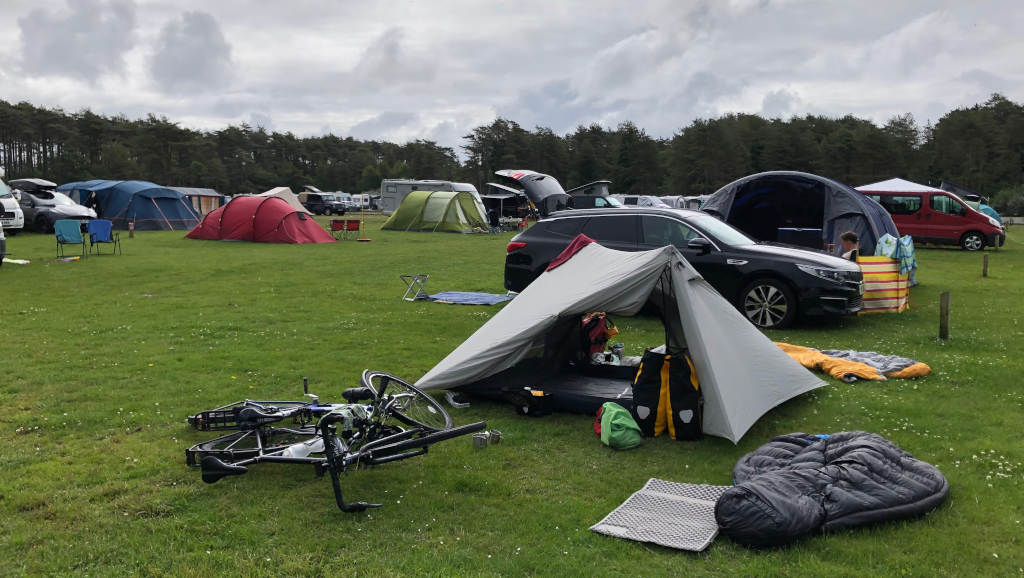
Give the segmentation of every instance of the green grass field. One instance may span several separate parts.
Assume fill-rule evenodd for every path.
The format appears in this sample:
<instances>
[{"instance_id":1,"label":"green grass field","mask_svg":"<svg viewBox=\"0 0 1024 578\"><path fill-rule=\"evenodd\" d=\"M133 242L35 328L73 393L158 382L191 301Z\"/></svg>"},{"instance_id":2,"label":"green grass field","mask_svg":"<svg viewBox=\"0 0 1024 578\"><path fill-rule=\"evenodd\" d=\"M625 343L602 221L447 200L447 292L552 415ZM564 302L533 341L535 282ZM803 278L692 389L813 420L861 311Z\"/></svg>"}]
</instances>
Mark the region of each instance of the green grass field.
<instances>
[{"instance_id":1,"label":"green grass field","mask_svg":"<svg viewBox=\"0 0 1024 578\"><path fill-rule=\"evenodd\" d=\"M324 399L337 399L369 367L416 380L499 309L402 302L402 273L429 273L429 289L501 292L506 235L458 235L370 231L371 242L297 246L194 241L172 232L141 232L124 242L124 256L55 262L53 236L26 234L8 238L8 251L32 264L0 267L0 354L4 375L0 389L0 575L439 575L808 575L1018 576L1024 573L1024 447L1019 436L1024 415L1024 241L1015 230L999 252L989 250L990 277L981 278L982 256L944 247L919 249L919 285L905 314L827 320L769 334L771 339L824 348L871 350L916 358L931 365L933 374L921 380L845 384L835 381L767 413L736 446L717 437L690 444L657 437L632 452L617 452L600 445L587 416L519 417L509 406L481 403L451 412L458 425L482 419L503 432L503 444L476 451L467 437L437 445L426 456L348 474L343 482L348 499L385 502L384 507L356 515L337 512L329 484L310 469L269 464L253 467L249 474L207 486L184 462L184 449L211 436L187 427L186 415L242 398L293 399L300 395L303 375ZM809 538L787 549L750 551L721 537L703 554L692 554L596 535L587 529L653 477L682 482L728 484L735 460L780 433L856 430L876 431L943 471L952 485L948 502L927 517ZM616 319L629 355L662 342L661 326L655 319ZM944 343L937 339L939 293L952 291L952 337Z\"/></svg>"}]
</instances>

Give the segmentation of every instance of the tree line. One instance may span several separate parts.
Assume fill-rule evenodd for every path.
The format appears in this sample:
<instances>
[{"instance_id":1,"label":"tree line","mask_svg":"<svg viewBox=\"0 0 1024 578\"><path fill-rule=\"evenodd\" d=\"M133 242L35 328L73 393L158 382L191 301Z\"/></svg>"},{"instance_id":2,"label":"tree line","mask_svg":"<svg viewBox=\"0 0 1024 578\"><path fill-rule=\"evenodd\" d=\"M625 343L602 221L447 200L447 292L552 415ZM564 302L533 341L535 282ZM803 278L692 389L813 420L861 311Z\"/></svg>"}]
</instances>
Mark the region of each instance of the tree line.
<instances>
[{"instance_id":1,"label":"tree line","mask_svg":"<svg viewBox=\"0 0 1024 578\"><path fill-rule=\"evenodd\" d=\"M0 100L0 166L7 168L7 178L40 177L60 183L94 178L147 180L166 185L214 188L226 194L258 192L282 185L298 190L310 183L324 190L377 191L382 178L429 178L470 182L480 189L502 168L530 169L553 175L567 187L609 178L613 193L668 195L705 195L742 176L768 170L797 170L819 174L855 186L895 177L938 186L943 179L985 194L999 211L1024 215L1024 106L995 93L984 103L951 111L934 123L920 127L911 114L896 115L882 125L849 115L839 118L812 115L772 120L751 114L729 114L713 119L697 119L668 138L653 138L630 121L611 129L592 123L561 136L542 126L529 130L504 117L466 134L462 161L453 149L425 139L399 144L331 135L302 137L243 124L214 131L196 131L152 114L143 119L98 115L86 109L75 113Z\"/></svg>"}]
</instances>

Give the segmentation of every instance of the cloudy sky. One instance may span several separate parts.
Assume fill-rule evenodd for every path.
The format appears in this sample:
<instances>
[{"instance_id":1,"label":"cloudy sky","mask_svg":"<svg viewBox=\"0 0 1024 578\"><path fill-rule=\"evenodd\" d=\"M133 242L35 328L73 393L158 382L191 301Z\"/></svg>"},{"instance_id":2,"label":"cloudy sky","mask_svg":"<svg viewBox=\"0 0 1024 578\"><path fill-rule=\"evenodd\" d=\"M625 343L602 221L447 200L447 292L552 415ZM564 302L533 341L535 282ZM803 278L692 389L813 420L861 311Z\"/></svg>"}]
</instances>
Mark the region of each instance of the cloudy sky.
<instances>
[{"instance_id":1,"label":"cloudy sky","mask_svg":"<svg viewBox=\"0 0 1024 578\"><path fill-rule=\"evenodd\" d=\"M0 0L6 26L0 32L0 99L135 118L151 112L193 128L212 130L243 122L304 136L328 133L397 142L423 138L458 148L465 133L499 116L564 133L581 124L599 123L609 128L629 119L655 137L668 137L697 118L741 111L783 118L810 113L840 116L849 113L881 123L897 113L912 112L922 125L952 109L984 101L993 91L1024 102L1024 11L1019 0L981 1L888 0L883 2L825 2L820 0L610 1L529 0L513 2L430 0L377 1L321 0L255 1L233 0Z\"/></svg>"}]
</instances>

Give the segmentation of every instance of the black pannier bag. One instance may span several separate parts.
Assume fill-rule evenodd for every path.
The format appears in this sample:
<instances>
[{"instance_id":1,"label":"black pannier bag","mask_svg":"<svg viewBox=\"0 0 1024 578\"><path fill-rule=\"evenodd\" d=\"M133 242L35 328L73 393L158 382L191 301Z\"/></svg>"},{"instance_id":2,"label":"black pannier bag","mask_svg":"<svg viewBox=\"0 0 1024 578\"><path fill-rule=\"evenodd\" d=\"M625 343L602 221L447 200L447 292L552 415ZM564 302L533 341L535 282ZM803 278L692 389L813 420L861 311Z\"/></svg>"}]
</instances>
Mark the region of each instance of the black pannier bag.
<instances>
[{"instance_id":1,"label":"black pannier bag","mask_svg":"<svg viewBox=\"0 0 1024 578\"><path fill-rule=\"evenodd\" d=\"M633 403L632 414L645 436L650 437L657 436L666 430L674 440L695 440L700 438L702 431L702 420L703 400L696 372L685 350L681 354L669 355L659 352L663 347L645 351L632 386Z\"/></svg>"}]
</instances>

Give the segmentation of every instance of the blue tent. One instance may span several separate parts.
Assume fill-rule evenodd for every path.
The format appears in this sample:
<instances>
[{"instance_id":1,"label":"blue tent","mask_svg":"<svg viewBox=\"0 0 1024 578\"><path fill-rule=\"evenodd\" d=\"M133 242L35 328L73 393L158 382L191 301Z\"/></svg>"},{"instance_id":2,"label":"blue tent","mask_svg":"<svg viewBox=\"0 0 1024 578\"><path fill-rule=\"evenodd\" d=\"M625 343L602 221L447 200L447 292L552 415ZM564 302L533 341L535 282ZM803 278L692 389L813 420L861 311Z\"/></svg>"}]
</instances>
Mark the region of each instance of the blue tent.
<instances>
[{"instance_id":1,"label":"blue tent","mask_svg":"<svg viewBox=\"0 0 1024 578\"><path fill-rule=\"evenodd\" d=\"M898 238L899 234L891 217L882 206L847 185L813 174L790 171L771 171L747 176L724 186L704 201L699 210L712 214L736 227L755 239L799 245L838 254L842 252L839 237L845 231L854 231L860 239L860 254L873 256L877 240L886 233Z\"/></svg>"},{"instance_id":2,"label":"blue tent","mask_svg":"<svg viewBox=\"0 0 1024 578\"><path fill-rule=\"evenodd\" d=\"M65 192L76 202L95 208L99 218L110 219L115 229L126 230L133 221L137 230L190 230L198 224L199 216L186 196L177 191L145 181L125 181L91 180L63 184L56 189Z\"/></svg>"}]
</instances>

